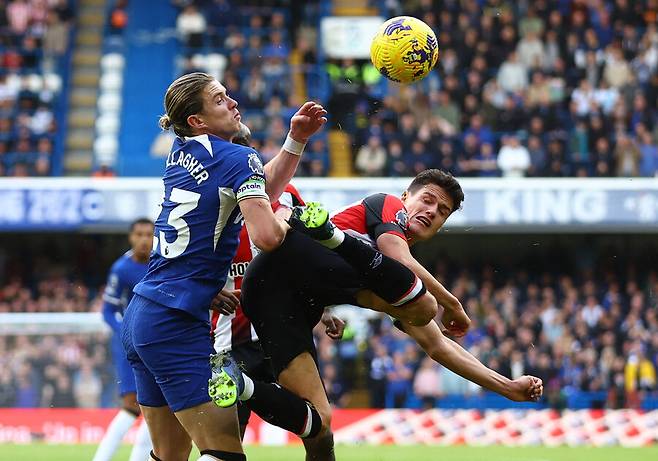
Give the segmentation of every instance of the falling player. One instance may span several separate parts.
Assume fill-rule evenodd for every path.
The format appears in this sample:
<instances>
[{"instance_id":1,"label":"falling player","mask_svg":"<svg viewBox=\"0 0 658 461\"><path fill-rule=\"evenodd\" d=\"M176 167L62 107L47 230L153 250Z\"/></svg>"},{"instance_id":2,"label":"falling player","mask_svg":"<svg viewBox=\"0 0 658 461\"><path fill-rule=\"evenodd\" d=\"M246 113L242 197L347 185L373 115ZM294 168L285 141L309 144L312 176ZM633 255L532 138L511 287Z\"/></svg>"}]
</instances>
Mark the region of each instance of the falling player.
<instances>
[{"instance_id":1,"label":"falling player","mask_svg":"<svg viewBox=\"0 0 658 461\"><path fill-rule=\"evenodd\" d=\"M111 267L103 297L103 318L112 331L111 343L112 357L115 367L119 391L122 401L122 407L110 424L94 455L93 461L109 461L114 455L125 435L132 426L135 420L141 413L136 397L136 386L133 372L126 358L121 341L120 331L124 310L132 298L134 286L140 281L147 271L149 256L152 247L154 224L150 219L138 219L131 224L128 237L131 249L121 256ZM142 422L138 431L135 444L131 452L130 461L147 461L152 446L146 424Z\"/></svg>"},{"instance_id":2,"label":"falling player","mask_svg":"<svg viewBox=\"0 0 658 461\"><path fill-rule=\"evenodd\" d=\"M325 305L350 303L385 311L399 317L406 314L403 308L391 306L386 288L398 286L393 267L379 279L365 280L360 270L351 265L363 266L363 261L369 261L372 268L379 268L388 258L375 248L355 240L354 234L361 234L360 239L384 244L390 254L408 267L413 267L411 255L406 255L403 248L397 248L398 254L387 247L389 237L398 239L408 247L407 238L412 243L432 237L453 211L458 208L463 198L460 187L452 177L436 170L428 170L417 177L400 200L392 196L376 195L348 208L334 218L345 226L345 233L331 225L326 213L314 206L297 210L290 223L321 241L324 247L291 230L282 246L276 252L260 256L252 262L243 283L243 306L254 326L271 361L279 383L297 395L313 403L322 417L323 431L317 439L321 447L319 460L333 460L333 442L330 430L331 410L318 373L311 330ZM536 400L543 391L541 380L526 376L512 381L487 368L460 346L444 337L436 323L432 320L428 323L397 323L417 341L432 358L459 374L487 388L514 400ZM424 270L416 272L431 292L442 299L450 299L445 289ZM463 334L468 326L453 314L447 322L454 333ZM282 418L291 418L289 413Z\"/></svg>"},{"instance_id":3,"label":"falling player","mask_svg":"<svg viewBox=\"0 0 658 461\"><path fill-rule=\"evenodd\" d=\"M135 295L127 309L122 332L124 347L136 377L138 401L147 422L154 446L151 457L154 461L188 459L192 440L201 452L201 460L245 461L240 441L235 408L221 408L211 403L207 385L213 371L208 357L213 351L209 333L208 306L224 284L237 243L243 217L254 244L262 250L271 251L281 244L288 227L284 221L274 216L268 198L277 198L294 173L305 143L326 121L326 112L320 105L310 102L303 105L291 119L290 132L281 151L264 168L255 150L229 142L240 129L240 116L236 102L227 93L227 89L211 76L203 73L192 73L179 78L170 85L165 97L166 114L161 119L161 126L166 129L172 128L178 136L167 159L164 177L165 195L161 213L156 222L154 248L145 277L135 288ZM241 375L234 362L224 356L216 365L216 389L226 398L237 397Z\"/></svg>"}]
</instances>

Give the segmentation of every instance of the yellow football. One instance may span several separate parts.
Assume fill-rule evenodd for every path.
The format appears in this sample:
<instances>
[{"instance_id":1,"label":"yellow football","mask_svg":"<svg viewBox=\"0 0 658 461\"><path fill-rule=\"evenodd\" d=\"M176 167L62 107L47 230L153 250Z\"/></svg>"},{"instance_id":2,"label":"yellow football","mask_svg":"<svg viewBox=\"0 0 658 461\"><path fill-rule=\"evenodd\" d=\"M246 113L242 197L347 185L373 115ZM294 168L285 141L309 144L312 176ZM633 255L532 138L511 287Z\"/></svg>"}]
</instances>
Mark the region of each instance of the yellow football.
<instances>
[{"instance_id":1,"label":"yellow football","mask_svg":"<svg viewBox=\"0 0 658 461\"><path fill-rule=\"evenodd\" d=\"M393 81L406 84L417 81L425 77L435 65L438 59L438 42L433 30L424 22L414 17L400 16L389 19L380 27L371 44L371 61L383 76Z\"/></svg>"}]
</instances>

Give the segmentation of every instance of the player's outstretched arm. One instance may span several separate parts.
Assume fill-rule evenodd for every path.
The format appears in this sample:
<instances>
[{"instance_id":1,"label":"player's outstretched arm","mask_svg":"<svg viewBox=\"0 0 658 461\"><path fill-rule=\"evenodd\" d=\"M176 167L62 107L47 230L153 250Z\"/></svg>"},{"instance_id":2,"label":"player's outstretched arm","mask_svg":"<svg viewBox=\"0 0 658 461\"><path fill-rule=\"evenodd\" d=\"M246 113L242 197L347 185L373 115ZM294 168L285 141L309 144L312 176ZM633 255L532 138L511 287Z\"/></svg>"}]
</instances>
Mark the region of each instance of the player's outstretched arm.
<instances>
[{"instance_id":1,"label":"player's outstretched arm","mask_svg":"<svg viewBox=\"0 0 658 461\"><path fill-rule=\"evenodd\" d=\"M464 310L459 300L448 290L428 271L416 260L410 252L408 244L398 236L388 233L379 236L377 240L377 246L383 254L402 263L419 277L427 289L436 299L439 304L445 308L443 316L443 323L451 334L457 336L463 336L467 331L470 325L470 320Z\"/></svg>"},{"instance_id":2,"label":"player's outstretched arm","mask_svg":"<svg viewBox=\"0 0 658 461\"><path fill-rule=\"evenodd\" d=\"M247 227L248 233L253 243L261 250L267 252L274 250L282 243L289 226L283 219L274 215L270 204L265 198L258 197L244 199L238 202Z\"/></svg>"},{"instance_id":3,"label":"player's outstretched arm","mask_svg":"<svg viewBox=\"0 0 658 461\"><path fill-rule=\"evenodd\" d=\"M277 200L294 175L298 165L305 145L311 136L317 132L326 122L327 111L320 104L310 101L304 104L291 118L289 134L280 152L264 166L265 175L267 180L266 191L272 202Z\"/></svg>"},{"instance_id":4,"label":"player's outstretched arm","mask_svg":"<svg viewBox=\"0 0 658 461\"><path fill-rule=\"evenodd\" d=\"M543 393L543 384L540 378L525 376L512 380L487 367L460 345L443 335L440 328L436 322L433 321L424 326L403 325L404 331L416 340L416 341L432 359L459 375L489 390L500 394L513 401L537 401Z\"/></svg>"}]
</instances>

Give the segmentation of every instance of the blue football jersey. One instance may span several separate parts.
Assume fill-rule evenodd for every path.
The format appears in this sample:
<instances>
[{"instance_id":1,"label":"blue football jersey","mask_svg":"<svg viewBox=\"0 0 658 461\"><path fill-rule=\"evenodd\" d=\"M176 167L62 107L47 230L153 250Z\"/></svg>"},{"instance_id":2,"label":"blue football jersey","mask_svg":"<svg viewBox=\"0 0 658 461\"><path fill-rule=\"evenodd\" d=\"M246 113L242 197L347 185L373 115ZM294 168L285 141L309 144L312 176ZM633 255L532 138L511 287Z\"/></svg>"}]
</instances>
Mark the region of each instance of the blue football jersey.
<instances>
[{"instance_id":1,"label":"blue football jersey","mask_svg":"<svg viewBox=\"0 0 658 461\"><path fill-rule=\"evenodd\" d=\"M242 217L239 211L238 202L246 198L261 197L267 199L263 166L259 156L253 149L228 142L212 135L201 135L186 139L177 138L167 159L164 177L165 194L161 212L155 223L154 247L146 276L134 289L135 293L169 307L184 310L202 320L209 321L208 310L212 299L225 284L227 273L236 250Z\"/></svg>"},{"instance_id":2,"label":"blue football jersey","mask_svg":"<svg viewBox=\"0 0 658 461\"><path fill-rule=\"evenodd\" d=\"M124 311L133 296L133 290L136 284L143 278L147 271L148 263L141 263L134 260L132 251L128 251L114 262L109 273L105 290L103 296L103 316L107 324L111 327L114 332L118 332Z\"/></svg>"}]
</instances>

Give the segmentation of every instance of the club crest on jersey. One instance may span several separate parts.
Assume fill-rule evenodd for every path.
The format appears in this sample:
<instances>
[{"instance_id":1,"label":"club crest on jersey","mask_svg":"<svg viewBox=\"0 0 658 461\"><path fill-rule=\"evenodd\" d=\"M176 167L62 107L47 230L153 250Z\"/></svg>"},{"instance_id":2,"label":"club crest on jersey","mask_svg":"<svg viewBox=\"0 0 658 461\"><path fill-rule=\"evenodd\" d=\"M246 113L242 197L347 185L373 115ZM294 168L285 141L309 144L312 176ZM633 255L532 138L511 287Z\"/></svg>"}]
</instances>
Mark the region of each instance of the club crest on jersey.
<instances>
[{"instance_id":1,"label":"club crest on jersey","mask_svg":"<svg viewBox=\"0 0 658 461\"><path fill-rule=\"evenodd\" d=\"M264 168L262 163L258 155L254 152L253 152L249 154L248 163L249 166L252 171L256 174L260 175L264 175Z\"/></svg>"},{"instance_id":2,"label":"club crest on jersey","mask_svg":"<svg viewBox=\"0 0 658 461\"><path fill-rule=\"evenodd\" d=\"M407 230L408 228L408 215L406 211L404 210L400 210L396 213L395 217L397 224L401 226L403 229Z\"/></svg>"}]
</instances>

